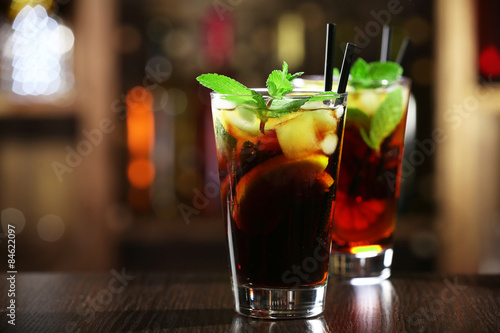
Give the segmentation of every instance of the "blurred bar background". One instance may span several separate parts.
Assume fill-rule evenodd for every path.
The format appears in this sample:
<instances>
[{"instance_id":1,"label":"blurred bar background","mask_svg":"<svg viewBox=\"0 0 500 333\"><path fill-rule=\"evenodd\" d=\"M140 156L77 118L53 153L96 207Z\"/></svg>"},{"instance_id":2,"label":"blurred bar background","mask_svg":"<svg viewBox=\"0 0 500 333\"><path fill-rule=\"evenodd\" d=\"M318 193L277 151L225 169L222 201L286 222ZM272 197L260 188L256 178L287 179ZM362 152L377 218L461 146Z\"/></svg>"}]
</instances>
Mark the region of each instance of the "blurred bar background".
<instances>
[{"instance_id":1,"label":"blurred bar background","mask_svg":"<svg viewBox=\"0 0 500 333\"><path fill-rule=\"evenodd\" d=\"M205 271L227 269L225 234L219 200L217 170L208 90L199 86L194 77L211 71L230 76L251 87L263 86L268 74L286 59L292 72L303 71L309 75L323 73L326 22L337 23L337 68L346 42L358 44L358 55L371 62L378 59L383 24L392 24L392 60L405 36L413 41L404 65L405 75L413 79L413 112L409 118L393 271L419 271L453 273L500 273L500 27L500 7L496 0L418 1L402 0L345 2L312 0L303 1L157 0L1 0L0 17L0 219L3 233L8 223L16 225L18 270L51 271L105 270L120 267L135 270ZM0 234L1 253L6 253L5 235Z\"/></svg>"}]
</instances>

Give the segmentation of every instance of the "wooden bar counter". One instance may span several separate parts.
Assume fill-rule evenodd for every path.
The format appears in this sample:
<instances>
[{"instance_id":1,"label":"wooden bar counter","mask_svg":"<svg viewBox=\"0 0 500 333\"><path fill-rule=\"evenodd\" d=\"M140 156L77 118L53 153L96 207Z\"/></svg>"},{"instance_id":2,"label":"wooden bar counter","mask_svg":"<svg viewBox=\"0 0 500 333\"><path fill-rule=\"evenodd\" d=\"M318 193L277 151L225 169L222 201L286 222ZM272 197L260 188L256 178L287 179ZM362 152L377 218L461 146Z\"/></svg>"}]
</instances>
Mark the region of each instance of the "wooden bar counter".
<instances>
[{"instance_id":1,"label":"wooden bar counter","mask_svg":"<svg viewBox=\"0 0 500 333\"><path fill-rule=\"evenodd\" d=\"M233 309L234 305L228 272L192 273L145 273L113 270L105 273L19 273L15 275L15 298L9 297L9 274L2 274L0 288L0 332L270 332L500 332L500 275L450 276L398 274L379 284L360 286L354 286L348 283L329 280L326 309L322 316L304 320L258 320L237 315ZM9 306L11 299L15 300L15 326L9 324Z\"/></svg>"}]
</instances>

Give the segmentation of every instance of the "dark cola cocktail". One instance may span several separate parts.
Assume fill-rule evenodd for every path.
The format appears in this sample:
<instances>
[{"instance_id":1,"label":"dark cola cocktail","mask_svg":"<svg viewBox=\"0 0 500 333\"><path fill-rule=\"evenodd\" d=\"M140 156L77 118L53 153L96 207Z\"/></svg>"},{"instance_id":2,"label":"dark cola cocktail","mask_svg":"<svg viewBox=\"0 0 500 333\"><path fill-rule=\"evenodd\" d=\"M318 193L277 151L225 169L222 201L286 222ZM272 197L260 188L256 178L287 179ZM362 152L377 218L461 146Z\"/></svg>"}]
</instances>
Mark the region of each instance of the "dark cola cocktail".
<instances>
[{"instance_id":1,"label":"dark cola cocktail","mask_svg":"<svg viewBox=\"0 0 500 333\"><path fill-rule=\"evenodd\" d=\"M344 110L343 105L333 106L337 97L330 97L331 105L320 102L305 103L298 111L274 118L269 118L262 130L257 117L253 118L252 111L243 106L228 105L215 94L212 107L216 136L224 216L227 226L233 277L241 285L260 288L312 288L326 284L328 274L329 252L337 175ZM290 100L300 98L290 95Z\"/></svg>"},{"instance_id":2,"label":"dark cola cocktail","mask_svg":"<svg viewBox=\"0 0 500 333\"><path fill-rule=\"evenodd\" d=\"M237 311L250 316L272 318L313 316L322 312L325 289L327 284L333 215L346 102L346 94L301 92L290 90L276 97L266 89L244 95L212 93L212 110L216 141L224 219L226 224L233 284Z\"/></svg>"}]
</instances>

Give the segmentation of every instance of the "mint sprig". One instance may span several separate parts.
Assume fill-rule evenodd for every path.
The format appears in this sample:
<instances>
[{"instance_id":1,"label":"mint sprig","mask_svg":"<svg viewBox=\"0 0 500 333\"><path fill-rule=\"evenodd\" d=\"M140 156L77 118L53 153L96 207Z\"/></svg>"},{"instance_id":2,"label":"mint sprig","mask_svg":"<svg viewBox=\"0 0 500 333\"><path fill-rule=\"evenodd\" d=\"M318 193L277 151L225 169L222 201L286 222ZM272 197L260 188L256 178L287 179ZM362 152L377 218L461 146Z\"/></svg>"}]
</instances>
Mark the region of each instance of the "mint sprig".
<instances>
[{"instance_id":1,"label":"mint sprig","mask_svg":"<svg viewBox=\"0 0 500 333\"><path fill-rule=\"evenodd\" d=\"M269 112L265 115L270 118L274 118L289 113L297 111L307 100L298 100L282 101L283 96L294 90L293 80L304 73L300 72L293 74L288 73L288 64L283 60L282 70L276 70L272 71L267 80L266 83L270 97L270 99L267 104L269 108Z\"/></svg>"},{"instance_id":2,"label":"mint sprig","mask_svg":"<svg viewBox=\"0 0 500 333\"><path fill-rule=\"evenodd\" d=\"M350 84L356 88L375 88L382 85L381 81L386 80L392 83L402 76L403 68L398 64L394 62L374 62L368 63L361 58L358 58L353 65L350 72L351 76Z\"/></svg>"},{"instance_id":3,"label":"mint sprig","mask_svg":"<svg viewBox=\"0 0 500 333\"><path fill-rule=\"evenodd\" d=\"M373 62L369 64L369 69L367 75L368 78L375 81L387 80L388 81L396 81L400 77L401 77L403 72L403 68L398 64L394 62Z\"/></svg>"},{"instance_id":4,"label":"mint sprig","mask_svg":"<svg viewBox=\"0 0 500 333\"><path fill-rule=\"evenodd\" d=\"M391 134L399 123L404 112L404 108L402 104L402 91L400 87L390 92L371 118L366 114L362 110L348 107L347 117L347 121L355 123L358 125L361 135L366 144L371 148L378 151L384 139ZM403 73L403 68L398 64L394 62L374 62L368 63L361 58L358 58L353 65L350 72L351 78L350 85L361 94L363 89L372 89L382 87L387 87L387 81L392 84L399 79Z\"/></svg>"},{"instance_id":5,"label":"mint sprig","mask_svg":"<svg viewBox=\"0 0 500 333\"><path fill-rule=\"evenodd\" d=\"M303 74L303 72L292 74L288 73L288 64L284 61L282 66L282 70L276 70L272 71L267 80L266 85L268 89L269 97L266 103L262 95L238 82L226 76L217 74L203 74L197 77L197 81L204 86L211 89L215 92L224 95L223 98L239 105L243 105L254 110L261 121L261 131L264 131L264 125L268 118L275 118L293 112L298 111L302 105L309 101L316 101L328 99L335 93L330 92L326 92L314 95L310 99L306 98L298 100L294 100L283 98L294 89L293 80Z\"/></svg>"},{"instance_id":6,"label":"mint sprig","mask_svg":"<svg viewBox=\"0 0 500 333\"><path fill-rule=\"evenodd\" d=\"M284 95L290 92L294 89L293 83L293 79L297 78L303 74L303 72L299 72L292 75L293 74L288 73L288 64L284 61L282 66L282 70L276 70L272 71L267 80L266 85L268 89L269 95L274 99L280 99Z\"/></svg>"}]
</instances>

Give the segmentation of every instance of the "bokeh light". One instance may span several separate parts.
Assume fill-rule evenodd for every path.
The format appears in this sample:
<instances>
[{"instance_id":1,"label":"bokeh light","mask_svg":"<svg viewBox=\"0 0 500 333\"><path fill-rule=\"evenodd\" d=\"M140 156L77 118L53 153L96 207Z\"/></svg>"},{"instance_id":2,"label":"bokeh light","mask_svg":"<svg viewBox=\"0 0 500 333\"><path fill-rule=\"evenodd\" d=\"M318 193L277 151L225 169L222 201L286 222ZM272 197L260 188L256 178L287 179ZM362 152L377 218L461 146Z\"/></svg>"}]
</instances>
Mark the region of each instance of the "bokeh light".
<instances>
[{"instance_id":1,"label":"bokeh light","mask_svg":"<svg viewBox=\"0 0 500 333\"><path fill-rule=\"evenodd\" d=\"M3 55L3 67L8 69L2 72L2 79L10 85L9 90L20 96L48 96L60 92L67 92L73 86L73 77L71 72L68 68L68 58L71 58L74 42L74 35L70 29L49 16L44 7L38 5L34 7L26 6L20 10L12 24L12 30L6 40Z\"/></svg>"},{"instance_id":2,"label":"bokeh light","mask_svg":"<svg viewBox=\"0 0 500 333\"><path fill-rule=\"evenodd\" d=\"M432 30L431 24L427 20L422 17L418 16L410 17L406 22L405 27L407 33L413 44L420 45L424 44L428 42L431 36Z\"/></svg>"},{"instance_id":3,"label":"bokeh light","mask_svg":"<svg viewBox=\"0 0 500 333\"><path fill-rule=\"evenodd\" d=\"M301 66L304 60L305 54L305 24L303 19L300 15L292 13L287 13L280 16L278 27L278 59L285 59L291 68L297 68Z\"/></svg>"},{"instance_id":4,"label":"bokeh light","mask_svg":"<svg viewBox=\"0 0 500 333\"><path fill-rule=\"evenodd\" d=\"M146 158L135 158L129 163L127 172L129 181L133 187L140 189L144 189L149 187L152 183L154 179L155 173L155 168L153 162Z\"/></svg>"},{"instance_id":5,"label":"bokeh light","mask_svg":"<svg viewBox=\"0 0 500 333\"><path fill-rule=\"evenodd\" d=\"M154 150L155 122L153 111L154 100L151 91L143 87L138 86L133 88L128 92L126 97L127 113L127 141L129 156L129 160L127 168L127 177L130 185L128 199L130 205L133 209L140 210L147 210L149 207L150 199L149 188L153 183L155 176L155 168L152 156Z\"/></svg>"},{"instance_id":6,"label":"bokeh light","mask_svg":"<svg viewBox=\"0 0 500 333\"><path fill-rule=\"evenodd\" d=\"M65 226L64 222L61 217L53 214L50 214L43 217L38 221L37 228L38 234L41 239L50 242L54 242L60 239L63 235L65 230Z\"/></svg>"},{"instance_id":7,"label":"bokeh light","mask_svg":"<svg viewBox=\"0 0 500 333\"><path fill-rule=\"evenodd\" d=\"M487 77L490 76L494 78L500 77L500 50L493 45L489 45L489 46L483 49L480 54L479 62L481 73Z\"/></svg>"},{"instance_id":8,"label":"bokeh light","mask_svg":"<svg viewBox=\"0 0 500 333\"><path fill-rule=\"evenodd\" d=\"M19 210L15 208L7 208L2 210L0 214L0 219L2 227L4 234L8 235L8 225L13 225L15 228L16 234L18 234L25 228L26 220L24 214Z\"/></svg>"}]
</instances>

